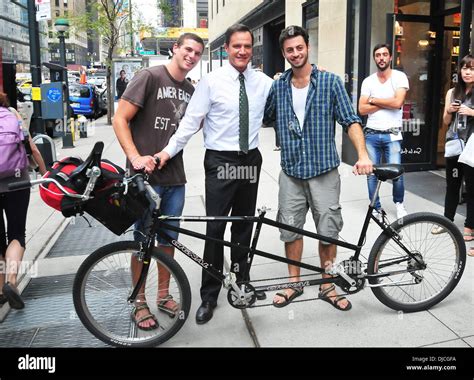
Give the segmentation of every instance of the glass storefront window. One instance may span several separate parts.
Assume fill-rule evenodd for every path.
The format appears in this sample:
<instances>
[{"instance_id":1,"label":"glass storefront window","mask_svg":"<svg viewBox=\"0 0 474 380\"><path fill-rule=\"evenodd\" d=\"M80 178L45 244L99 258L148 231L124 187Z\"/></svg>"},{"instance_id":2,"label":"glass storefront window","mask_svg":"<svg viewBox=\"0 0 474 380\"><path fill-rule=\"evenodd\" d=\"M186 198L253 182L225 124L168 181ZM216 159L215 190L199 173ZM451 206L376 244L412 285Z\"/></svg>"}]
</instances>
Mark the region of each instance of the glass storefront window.
<instances>
[{"instance_id":1,"label":"glass storefront window","mask_svg":"<svg viewBox=\"0 0 474 380\"><path fill-rule=\"evenodd\" d=\"M444 27L454 27L459 28L461 24L461 13L455 13L457 14L448 15L446 16L444 21L445 23Z\"/></svg>"},{"instance_id":2,"label":"glass storefront window","mask_svg":"<svg viewBox=\"0 0 474 380\"><path fill-rule=\"evenodd\" d=\"M431 0L421 0L423 1L415 0L394 0L394 13L403 14L429 15L430 15L430 6Z\"/></svg>"},{"instance_id":3,"label":"glass storefront window","mask_svg":"<svg viewBox=\"0 0 474 380\"><path fill-rule=\"evenodd\" d=\"M445 4L444 9L446 10L454 8L462 6L461 5L461 0L445 0Z\"/></svg>"}]
</instances>

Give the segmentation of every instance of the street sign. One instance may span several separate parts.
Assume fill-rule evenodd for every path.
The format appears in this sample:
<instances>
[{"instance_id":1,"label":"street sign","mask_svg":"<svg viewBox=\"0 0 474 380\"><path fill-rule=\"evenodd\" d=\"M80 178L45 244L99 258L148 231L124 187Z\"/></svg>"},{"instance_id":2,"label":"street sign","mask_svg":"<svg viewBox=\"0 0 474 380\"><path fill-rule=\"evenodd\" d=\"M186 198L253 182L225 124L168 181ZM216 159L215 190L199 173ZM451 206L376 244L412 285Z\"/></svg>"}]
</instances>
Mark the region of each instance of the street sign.
<instances>
[{"instance_id":1,"label":"street sign","mask_svg":"<svg viewBox=\"0 0 474 380\"><path fill-rule=\"evenodd\" d=\"M139 53L141 55L156 55L156 51L154 50L140 50Z\"/></svg>"},{"instance_id":2,"label":"street sign","mask_svg":"<svg viewBox=\"0 0 474 380\"><path fill-rule=\"evenodd\" d=\"M51 20L51 5L50 0L35 0L36 12L36 21L47 20Z\"/></svg>"},{"instance_id":3,"label":"street sign","mask_svg":"<svg viewBox=\"0 0 474 380\"><path fill-rule=\"evenodd\" d=\"M41 106L42 116L44 120L49 119L56 119L63 120L65 113L64 109L66 102L62 100L64 99L63 92L63 82L53 82L51 83L45 83L41 84Z\"/></svg>"},{"instance_id":4,"label":"street sign","mask_svg":"<svg viewBox=\"0 0 474 380\"><path fill-rule=\"evenodd\" d=\"M47 91L47 96L48 100L54 103L58 102L61 100L62 96L62 94L60 90L56 88L52 88Z\"/></svg>"},{"instance_id":5,"label":"street sign","mask_svg":"<svg viewBox=\"0 0 474 380\"><path fill-rule=\"evenodd\" d=\"M31 88L31 92L32 100L35 101L41 101L41 88L39 87L33 87Z\"/></svg>"}]
</instances>

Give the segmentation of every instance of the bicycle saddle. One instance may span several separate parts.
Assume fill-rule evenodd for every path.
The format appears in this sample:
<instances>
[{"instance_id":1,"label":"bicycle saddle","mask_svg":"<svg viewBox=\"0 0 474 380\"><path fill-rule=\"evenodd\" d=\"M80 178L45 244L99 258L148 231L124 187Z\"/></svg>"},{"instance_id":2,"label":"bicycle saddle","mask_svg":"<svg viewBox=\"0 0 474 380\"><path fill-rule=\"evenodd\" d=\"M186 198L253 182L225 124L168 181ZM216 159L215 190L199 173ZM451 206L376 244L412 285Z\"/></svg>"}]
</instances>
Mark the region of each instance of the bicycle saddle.
<instances>
[{"instance_id":1,"label":"bicycle saddle","mask_svg":"<svg viewBox=\"0 0 474 380\"><path fill-rule=\"evenodd\" d=\"M373 172L375 176L376 176L378 180L385 181L389 179L395 179L399 177L404 173L404 169L402 165L398 164L381 164L379 165L374 165L373 168Z\"/></svg>"},{"instance_id":2,"label":"bicycle saddle","mask_svg":"<svg viewBox=\"0 0 474 380\"><path fill-rule=\"evenodd\" d=\"M94 166L100 167L101 158L104 147L104 143L100 141L95 144L90 154L86 160L75 169L71 172L70 179L72 179L82 174L86 174L87 169L91 168Z\"/></svg>"}]
</instances>

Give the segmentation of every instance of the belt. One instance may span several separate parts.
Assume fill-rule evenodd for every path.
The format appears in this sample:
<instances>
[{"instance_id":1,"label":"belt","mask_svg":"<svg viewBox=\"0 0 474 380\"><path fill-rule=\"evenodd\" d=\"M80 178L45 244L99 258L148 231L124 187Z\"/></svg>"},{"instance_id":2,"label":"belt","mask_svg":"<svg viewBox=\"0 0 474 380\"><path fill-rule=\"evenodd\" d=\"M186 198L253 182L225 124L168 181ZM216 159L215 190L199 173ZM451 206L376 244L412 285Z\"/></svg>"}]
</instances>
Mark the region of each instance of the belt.
<instances>
[{"instance_id":1,"label":"belt","mask_svg":"<svg viewBox=\"0 0 474 380\"><path fill-rule=\"evenodd\" d=\"M386 130L375 130L367 127L363 129L365 135L366 134L390 134L392 133L397 134L401 131L399 129L393 128Z\"/></svg>"},{"instance_id":2,"label":"belt","mask_svg":"<svg viewBox=\"0 0 474 380\"><path fill-rule=\"evenodd\" d=\"M227 154L231 155L244 156L255 152L259 149L257 148L253 148L255 149L250 149L247 154L241 151L223 151L208 149L207 150L214 153Z\"/></svg>"}]
</instances>

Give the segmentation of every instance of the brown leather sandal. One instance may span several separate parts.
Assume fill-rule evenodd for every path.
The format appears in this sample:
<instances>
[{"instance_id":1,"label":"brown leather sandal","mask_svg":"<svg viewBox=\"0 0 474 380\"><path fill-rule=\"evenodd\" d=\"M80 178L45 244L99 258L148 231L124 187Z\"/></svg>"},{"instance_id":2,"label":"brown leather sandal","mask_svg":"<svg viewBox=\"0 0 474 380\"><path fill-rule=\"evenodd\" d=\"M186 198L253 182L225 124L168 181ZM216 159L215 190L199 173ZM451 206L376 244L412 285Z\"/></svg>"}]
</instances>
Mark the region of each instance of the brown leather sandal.
<instances>
[{"instance_id":1,"label":"brown leather sandal","mask_svg":"<svg viewBox=\"0 0 474 380\"><path fill-rule=\"evenodd\" d=\"M286 306L291 303L294 299L302 295L305 289L301 288L290 288L287 290L293 290L292 294L288 296L289 295L284 292L279 292L275 294L280 297L285 299L285 301L279 303L274 301L273 302L273 306L280 308Z\"/></svg>"},{"instance_id":2,"label":"brown leather sandal","mask_svg":"<svg viewBox=\"0 0 474 380\"><path fill-rule=\"evenodd\" d=\"M173 297L170 293L168 295L160 299L158 303L157 304L158 309L166 314L171 318L175 317L179 308L178 304L174 301ZM175 307L170 307L165 305L170 301L174 302Z\"/></svg>"},{"instance_id":3,"label":"brown leather sandal","mask_svg":"<svg viewBox=\"0 0 474 380\"><path fill-rule=\"evenodd\" d=\"M320 286L319 299L320 297L320 299L329 303L334 307L339 310L343 311L347 311L351 309L352 305L349 300L347 300L346 297L340 295L336 296L328 296L328 294L334 290L335 290L335 285L331 285L331 286L323 290ZM339 307L339 301L344 300L345 298L348 302L347 306L343 309L340 305Z\"/></svg>"},{"instance_id":4,"label":"brown leather sandal","mask_svg":"<svg viewBox=\"0 0 474 380\"><path fill-rule=\"evenodd\" d=\"M142 304L134 307L131 314L131 318L137 327L138 328L145 331L149 331L157 329L159 326L158 320L156 318L150 311L148 305L145 303ZM143 310L146 309L150 312L149 313L143 316L138 319L136 319L136 313L141 310ZM154 325L146 327L142 326L140 326L140 323L152 319L155 323Z\"/></svg>"}]
</instances>

